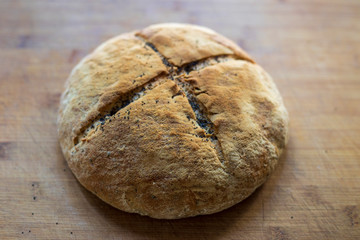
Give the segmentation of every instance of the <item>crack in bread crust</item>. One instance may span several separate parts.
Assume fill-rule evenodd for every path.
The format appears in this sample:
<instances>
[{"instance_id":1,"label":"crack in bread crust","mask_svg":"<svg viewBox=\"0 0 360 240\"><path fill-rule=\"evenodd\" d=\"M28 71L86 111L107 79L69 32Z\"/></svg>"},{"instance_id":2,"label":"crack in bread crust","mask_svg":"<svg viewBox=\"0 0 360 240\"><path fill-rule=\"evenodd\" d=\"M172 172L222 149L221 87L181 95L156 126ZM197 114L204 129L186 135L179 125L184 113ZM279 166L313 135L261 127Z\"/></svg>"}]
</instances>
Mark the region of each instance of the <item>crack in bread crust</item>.
<instances>
[{"instance_id":1,"label":"crack in bread crust","mask_svg":"<svg viewBox=\"0 0 360 240\"><path fill-rule=\"evenodd\" d=\"M200 94L194 86L183 80L191 71L198 71L210 66L212 66L222 62L237 60L236 56L229 54L225 54L204 58L178 67L170 63L158 50L155 46L140 36L135 36L144 43L145 48L149 47L160 57L164 65L168 68L169 74L162 73L157 76L146 83L129 92L122 95L117 98L97 115L95 118L82 128L77 136L74 140L74 148L80 143L84 142L93 134L100 129L102 129L105 124L112 121L118 111L127 106L133 102L138 100L154 88L162 83L161 77L173 80L180 89L179 93L184 95L187 99L195 116L196 116L195 123L196 126L204 130L204 134L197 135L197 137L209 139L216 151L220 162L223 164L225 160L221 144L216 135L216 131L214 125L208 117L206 110L202 103L195 97ZM76 148L72 149L76 151Z\"/></svg>"},{"instance_id":2,"label":"crack in bread crust","mask_svg":"<svg viewBox=\"0 0 360 240\"><path fill-rule=\"evenodd\" d=\"M195 87L188 83L182 80L191 72L194 71L198 71L207 67L214 65L218 63L233 60L237 60L235 56L231 54L224 54L216 56L213 56L197 60L198 61L191 62L180 67L178 67L170 63L162 53L152 44L140 36L136 35L137 38L144 42L145 46L148 46L159 55L162 60L164 64L169 70L168 78L174 81L181 90L180 90L186 97L196 117L196 126L204 130L204 134L197 136L210 139L213 144L220 162L224 164L225 158L221 145L221 144L216 135L216 130L212 122L207 115L206 110L202 103L198 101L196 97L199 93L195 94Z\"/></svg>"},{"instance_id":3,"label":"crack in bread crust","mask_svg":"<svg viewBox=\"0 0 360 240\"><path fill-rule=\"evenodd\" d=\"M164 74L160 74L160 75L152 79L144 84L139 86L133 90L122 95L117 98L110 104L106 108L102 110L100 114L85 126L80 132L74 140L74 146L78 145L81 141L85 141L87 137L88 137L103 127L103 125L107 123L112 121L112 119L117 113L119 111L132 103L132 102L137 101L143 96L156 87L164 83L163 78L164 80Z\"/></svg>"},{"instance_id":4,"label":"crack in bread crust","mask_svg":"<svg viewBox=\"0 0 360 240\"><path fill-rule=\"evenodd\" d=\"M215 65L223 62L240 60L235 54L223 54L204 58L185 64L180 67L171 64L165 56L151 43L139 35L135 34L135 37L143 42L145 48L149 48L159 56L168 70L168 74L161 73L156 77L144 84L129 92L122 95L117 98L110 104L95 118L82 128L80 132L74 140L74 146L76 146L80 143L85 141L89 137L98 130L103 128L104 123L111 122L116 113L133 102L138 100L152 89L161 84L161 77L167 78L175 82L175 83L180 89L179 93L185 95L193 112L196 117L195 122L196 126L204 130L204 134L197 135L197 137L209 139L217 153L217 156L222 164L226 161L221 144L216 135L217 131L214 126L213 122L209 118L205 106L198 100L196 96L203 92L196 91L199 90L184 80L192 71L199 71L207 67ZM250 61L244 60L250 63Z\"/></svg>"},{"instance_id":5,"label":"crack in bread crust","mask_svg":"<svg viewBox=\"0 0 360 240\"><path fill-rule=\"evenodd\" d=\"M88 124L82 128L80 132L74 140L74 146L77 146L81 142L86 141L86 139L98 130L103 128L103 125L112 121L112 117L120 110L133 102L138 100L152 89L161 84L161 77L165 77L174 81L176 85L180 88L180 94L183 94L187 99L196 118L195 120L198 127L204 130L204 134L198 135L198 137L210 139L211 142L216 150L220 162L222 163L226 160L223 151L221 144L216 135L217 130L215 128L213 123L209 118L205 106L195 97L200 94L194 86L183 80L193 71L199 71L207 67L215 65L224 62L241 60L235 54L223 54L204 58L185 64L180 67L171 64L165 56L151 43L136 33L135 37L143 42L145 48L150 48L159 56L166 67L169 73L167 74L162 73L157 76L146 83L129 92L122 95L117 98L103 110ZM250 63L252 62L245 60Z\"/></svg>"}]
</instances>

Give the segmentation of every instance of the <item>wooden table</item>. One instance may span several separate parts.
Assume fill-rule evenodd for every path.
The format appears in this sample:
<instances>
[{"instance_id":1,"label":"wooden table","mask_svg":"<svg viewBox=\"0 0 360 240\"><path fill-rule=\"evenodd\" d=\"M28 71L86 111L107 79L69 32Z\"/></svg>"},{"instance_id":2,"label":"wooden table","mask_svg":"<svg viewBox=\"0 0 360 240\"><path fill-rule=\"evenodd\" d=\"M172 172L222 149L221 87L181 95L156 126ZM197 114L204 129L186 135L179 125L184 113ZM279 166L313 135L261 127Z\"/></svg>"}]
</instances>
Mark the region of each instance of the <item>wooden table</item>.
<instances>
[{"instance_id":1,"label":"wooden table","mask_svg":"<svg viewBox=\"0 0 360 240\"><path fill-rule=\"evenodd\" d=\"M168 1L164 0L148 1L29 1L1 0L0 5L0 239L255 239L360 239L360 2L356 0L313 0L297 1L293 0L243 1L234 0L216 1ZM278 168L267 182L245 201L221 213L173 221L153 219L123 212L110 207L81 187L68 168L60 151L56 130L56 120L59 98L66 78L74 65L92 49L109 37L154 23L165 21L187 22L208 26L234 40L252 55L274 78L283 96L291 118L289 144Z\"/></svg>"}]
</instances>

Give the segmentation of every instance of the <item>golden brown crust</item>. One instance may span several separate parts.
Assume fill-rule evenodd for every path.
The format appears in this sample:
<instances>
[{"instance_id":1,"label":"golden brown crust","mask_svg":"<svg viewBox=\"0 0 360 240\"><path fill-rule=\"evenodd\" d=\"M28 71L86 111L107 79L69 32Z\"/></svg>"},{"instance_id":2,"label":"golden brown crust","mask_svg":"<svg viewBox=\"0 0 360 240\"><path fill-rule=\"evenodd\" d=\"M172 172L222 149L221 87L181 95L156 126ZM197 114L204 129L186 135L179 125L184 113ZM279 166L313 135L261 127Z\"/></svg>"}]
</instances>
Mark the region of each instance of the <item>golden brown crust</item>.
<instances>
[{"instance_id":1,"label":"golden brown crust","mask_svg":"<svg viewBox=\"0 0 360 240\"><path fill-rule=\"evenodd\" d=\"M130 91L134 88L140 86L155 77L162 73L166 73L167 69L162 63L161 58L149 48L144 48L142 41L136 38L132 32L128 34L124 34L109 40L97 48L93 53L82 60L73 70L67 82L67 85L61 101L59 120L62 124L59 125L60 138L64 140L62 144L68 148L73 147L76 138L85 126L86 126L100 113L101 109L119 95ZM64 153L69 157L67 152Z\"/></svg>"},{"instance_id":2,"label":"golden brown crust","mask_svg":"<svg viewBox=\"0 0 360 240\"><path fill-rule=\"evenodd\" d=\"M140 31L119 36L105 43L88 56L73 70L62 98L58 121L60 143L69 166L82 185L108 203L122 210L158 218L172 219L217 212L236 204L248 196L263 183L274 168L285 145L287 133L287 113L276 87L267 73L252 61L250 57L230 41L208 29L196 26L175 24L154 25ZM197 45L194 39L198 39L201 43Z\"/></svg>"},{"instance_id":3,"label":"golden brown crust","mask_svg":"<svg viewBox=\"0 0 360 240\"><path fill-rule=\"evenodd\" d=\"M239 47L235 43L207 28L188 24L166 23L168 24L159 24L153 25L138 32L136 35L146 39L146 41L154 45L170 63L176 66L180 66L212 56L227 55L233 55L239 58L253 62L253 60Z\"/></svg>"}]
</instances>

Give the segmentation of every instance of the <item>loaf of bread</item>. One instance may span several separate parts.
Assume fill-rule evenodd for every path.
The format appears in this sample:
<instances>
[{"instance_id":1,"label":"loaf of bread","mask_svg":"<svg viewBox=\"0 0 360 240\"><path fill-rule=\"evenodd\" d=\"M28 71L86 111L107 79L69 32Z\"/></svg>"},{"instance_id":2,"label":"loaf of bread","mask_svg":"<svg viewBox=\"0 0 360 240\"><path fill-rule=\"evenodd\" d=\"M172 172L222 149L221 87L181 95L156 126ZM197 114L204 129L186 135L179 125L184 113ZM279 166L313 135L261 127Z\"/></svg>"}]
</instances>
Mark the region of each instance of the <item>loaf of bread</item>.
<instances>
[{"instance_id":1,"label":"loaf of bread","mask_svg":"<svg viewBox=\"0 0 360 240\"><path fill-rule=\"evenodd\" d=\"M150 26L142 30L120 35L105 42L82 60L73 70L66 83L66 88L61 99L58 121L58 131L61 148L71 170L84 187L109 204L124 211L146 215L154 218L173 219L218 212L243 200L263 183L276 166L287 139L288 116L281 97L271 77L245 52L233 42L207 28L192 25L171 23Z\"/></svg>"}]
</instances>

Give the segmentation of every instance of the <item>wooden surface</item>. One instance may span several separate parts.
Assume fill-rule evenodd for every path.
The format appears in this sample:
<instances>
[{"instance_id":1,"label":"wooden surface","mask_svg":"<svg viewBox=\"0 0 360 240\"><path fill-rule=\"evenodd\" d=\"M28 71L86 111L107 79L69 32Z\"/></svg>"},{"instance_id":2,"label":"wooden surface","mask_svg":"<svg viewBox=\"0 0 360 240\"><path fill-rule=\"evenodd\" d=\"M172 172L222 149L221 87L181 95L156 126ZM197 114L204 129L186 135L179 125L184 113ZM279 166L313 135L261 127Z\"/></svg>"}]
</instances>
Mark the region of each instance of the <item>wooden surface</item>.
<instances>
[{"instance_id":1,"label":"wooden surface","mask_svg":"<svg viewBox=\"0 0 360 240\"><path fill-rule=\"evenodd\" d=\"M360 239L360 2L356 0L306 0L256 1L244 0L207 1L203 0L173 1L161 0L151 1L30 1L0 0L0 239L255 239ZM167 21L188 22L207 26L233 39L251 54L274 78L283 96L291 118L289 144L277 170L266 183L245 201L223 212L211 215L173 221L152 219L122 212L107 205L80 186L68 168L60 151L56 131L56 117L59 98L64 82L72 68L85 54L109 37L154 23Z\"/></svg>"}]
</instances>

